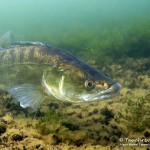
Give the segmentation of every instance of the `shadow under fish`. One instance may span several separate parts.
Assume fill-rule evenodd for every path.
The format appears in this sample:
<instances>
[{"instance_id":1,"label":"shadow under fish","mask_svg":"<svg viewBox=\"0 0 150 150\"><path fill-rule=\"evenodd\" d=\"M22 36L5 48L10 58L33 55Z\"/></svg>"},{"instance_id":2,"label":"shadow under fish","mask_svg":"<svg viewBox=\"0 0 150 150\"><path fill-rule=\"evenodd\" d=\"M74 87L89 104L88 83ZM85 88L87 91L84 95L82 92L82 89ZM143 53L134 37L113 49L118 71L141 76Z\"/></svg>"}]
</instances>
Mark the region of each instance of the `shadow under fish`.
<instances>
[{"instance_id":1,"label":"shadow under fish","mask_svg":"<svg viewBox=\"0 0 150 150\"><path fill-rule=\"evenodd\" d=\"M80 60L69 52L55 47L50 45L38 42L28 41L13 41L12 38L13 37L11 32L8 32L1 36L0 41L0 89L8 91L12 97L19 101L22 108L31 107L35 110L39 108L44 99L45 95L51 95L60 100L63 101L79 102L100 100L112 98L119 95L121 87L119 83L115 82L106 75L101 72L96 70L84 62Z\"/></svg>"}]
</instances>

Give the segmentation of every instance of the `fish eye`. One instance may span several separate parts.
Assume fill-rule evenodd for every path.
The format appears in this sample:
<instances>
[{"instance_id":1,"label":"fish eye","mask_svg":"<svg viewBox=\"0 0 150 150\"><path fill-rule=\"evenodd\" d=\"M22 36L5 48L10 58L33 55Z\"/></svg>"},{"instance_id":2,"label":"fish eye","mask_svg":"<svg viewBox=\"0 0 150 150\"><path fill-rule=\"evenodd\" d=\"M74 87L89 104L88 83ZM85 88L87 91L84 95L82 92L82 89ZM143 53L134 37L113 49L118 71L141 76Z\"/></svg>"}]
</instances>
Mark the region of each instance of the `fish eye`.
<instances>
[{"instance_id":1,"label":"fish eye","mask_svg":"<svg viewBox=\"0 0 150 150\"><path fill-rule=\"evenodd\" d=\"M86 80L85 83L85 88L88 90L93 90L95 87L95 82L92 80Z\"/></svg>"}]
</instances>

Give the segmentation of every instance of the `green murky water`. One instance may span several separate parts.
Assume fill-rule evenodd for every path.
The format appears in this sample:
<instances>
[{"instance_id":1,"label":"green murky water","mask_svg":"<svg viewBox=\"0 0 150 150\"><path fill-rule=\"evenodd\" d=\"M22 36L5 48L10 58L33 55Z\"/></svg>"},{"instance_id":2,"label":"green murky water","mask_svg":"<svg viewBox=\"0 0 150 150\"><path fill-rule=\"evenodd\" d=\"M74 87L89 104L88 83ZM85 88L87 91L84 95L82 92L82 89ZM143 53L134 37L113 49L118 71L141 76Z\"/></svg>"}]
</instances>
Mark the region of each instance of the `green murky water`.
<instances>
[{"instance_id":1,"label":"green murky water","mask_svg":"<svg viewBox=\"0 0 150 150\"><path fill-rule=\"evenodd\" d=\"M92 148L92 145L98 145L97 149L106 149L106 146L111 149L120 148L120 139L123 139L122 143L126 144L125 138L136 139L150 139L150 83L150 8L150 0L60 0L0 0L0 36L7 31L12 31L16 40L27 40L38 41L56 46L70 51L83 60L90 64L94 67L111 76L116 81L122 85L121 96L104 101L97 101L89 103L66 103L48 98L37 112L33 112L30 108L23 109L7 92L0 90L0 149L35 149L40 148L45 150L54 148L63 149L67 145L74 145L74 150L90 148L93 150L97 147ZM139 150L137 145L134 149ZM139 148L143 149L146 147L142 146ZM63 148L61 144L65 145ZM145 143L149 144L150 142Z\"/></svg>"}]
</instances>

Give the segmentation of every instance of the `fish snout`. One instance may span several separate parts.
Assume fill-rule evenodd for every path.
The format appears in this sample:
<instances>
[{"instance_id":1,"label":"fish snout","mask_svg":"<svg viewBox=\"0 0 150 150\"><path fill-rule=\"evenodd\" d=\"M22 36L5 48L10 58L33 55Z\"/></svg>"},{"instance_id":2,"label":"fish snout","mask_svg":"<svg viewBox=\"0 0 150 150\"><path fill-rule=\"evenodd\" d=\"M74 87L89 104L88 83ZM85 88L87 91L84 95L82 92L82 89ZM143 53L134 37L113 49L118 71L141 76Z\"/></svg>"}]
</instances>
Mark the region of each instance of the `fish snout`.
<instances>
[{"instance_id":1,"label":"fish snout","mask_svg":"<svg viewBox=\"0 0 150 150\"><path fill-rule=\"evenodd\" d=\"M110 89L111 93L119 93L121 89L121 85L117 82L116 82L112 84L109 89Z\"/></svg>"},{"instance_id":2,"label":"fish snout","mask_svg":"<svg viewBox=\"0 0 150 150\"><path fill-rule=\"evenodd\" d=\"M99 93L99 100L107 99L115 97L119 95L120 95L121 85L118 83L116 82L112 84L109 89L102 91Z\"/></svg>"}]
</instances>

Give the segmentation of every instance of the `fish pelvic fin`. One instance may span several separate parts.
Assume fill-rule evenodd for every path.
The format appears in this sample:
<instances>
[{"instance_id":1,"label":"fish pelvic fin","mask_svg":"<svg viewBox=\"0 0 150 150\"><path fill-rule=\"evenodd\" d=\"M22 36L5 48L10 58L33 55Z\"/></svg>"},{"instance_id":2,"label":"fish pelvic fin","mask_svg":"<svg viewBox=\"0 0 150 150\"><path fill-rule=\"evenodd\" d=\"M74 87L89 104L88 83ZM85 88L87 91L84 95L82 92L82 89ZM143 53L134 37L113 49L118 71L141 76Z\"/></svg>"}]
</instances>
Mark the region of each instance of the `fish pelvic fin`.
<instances>
[{"instance_id":1,"label":"fish pelvic fin","mask_svg":"<svg viewBox=\"0 0 150 150\"><path fill-rule=\"evenodd\" d=\"M44 99L44 97L40 90L40 87L38 87L32 84L24 84L16 86L15 86L10 89L9 88L9 92L8 90L9 94L19 102L20 102L20 106L22 106L24 108L28 107L32 107L34 109L32 110L37 110L40 106Z\"/></svg>"},{"instance_id":2,"label":"fish pelvic fin","mask_svg":"<svg viewBox=\"0 0 150 150\"><path fill-rule=\"evenodd\" d=\"M4 49L9 47L13 41L13 35L11 31L9 31L5 33L0 37L0 49Z\"/></svg>"}]
</instances>

